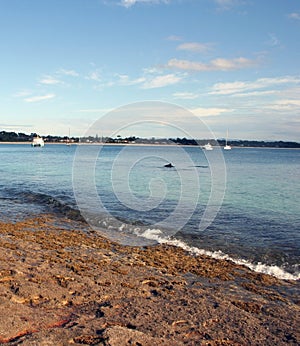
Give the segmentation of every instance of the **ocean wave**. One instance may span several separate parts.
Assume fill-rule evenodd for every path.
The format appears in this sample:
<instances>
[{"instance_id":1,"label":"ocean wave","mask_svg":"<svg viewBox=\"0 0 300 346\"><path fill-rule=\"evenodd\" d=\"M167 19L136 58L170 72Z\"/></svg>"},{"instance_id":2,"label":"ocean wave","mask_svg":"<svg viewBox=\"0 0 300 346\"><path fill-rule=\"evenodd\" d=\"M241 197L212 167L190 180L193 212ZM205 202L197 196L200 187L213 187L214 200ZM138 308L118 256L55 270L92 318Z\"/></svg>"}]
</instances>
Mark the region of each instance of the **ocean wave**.
<instances>
[{"instance_id":1,"label":"ocean wave","mask_svg":"<svg viewBox=\"0 0 300 346\"><path fill-rule=\"evenodd\" d=\"M20 205L29 204L38 206L41 211L48 212L67 217L67 218L78 221L85 222L84 218L82 217L80 212L72 202L68 201L64 202L63 200L58 197L54 197L53 195L47 194L40 192L35 192L27 190L22 191L18 191L11 189L6 189L6 196L2 197L13 202ZM67 199L64 195L62 199Z\"/></svg>"},{"instance_id":2,"label":"ocean wave","mask_svg":"<svg viewBox=\"0 0 300 346\"><path fill-rule=\"evenodd\" d=\"M174 246L179 247L192 254L197 256L201 255L205 255L216 259L225 260L230 260L236 264L245 266L254 271L260 273L271 275L279 279L288 280L300 280L300 272L292 274L288 272L284 269L278 266L274 265L269 265L261 263L252 263L244 259L237 259L230 256L226 254L219 250L217 251L211 251L190 246L183 241L175 238L169 238L163 237L163 232L159 229L148 229L141 234L137 234L138 236L143 237L147 239L155 241L160 244L165 244Z\"/></svg>"},{"instance_id":3,"label":"ocean wave","mask_svg":"<svg viewBox=\"0 0 300 346\"><path fill-rule=\"evenodd\" d=\"M35 211L38 213L42 211L64 216L77 221L86 222L92 226L97 226L101 229L103 234L116 240L129 245L135 245L139 246L157 243L172 245L183 249L194 255L206 255L216 259L225 260L229 260L239 265L243 265L256 272L267 274L271 275L280 279L289 280L300 280L300 273L296 266L289 272L282 266L266 264L261 262L255 263L242 258L235 258L221 251L212 251L189 245L185 242L169 235L173 232L156 228L151 229L147 223L137 220L130 220L119 218L114 218L109 214L97 215L95 216L92 212L89 218L82 216L75 203L64 195L61 199L57 193L55 197L49 194L27 190L19 191L16 189L3 189L0 198L4 202L3 213L13 218L13 213L20 217L22 209L25 214L33 211L30 206L33 204L39 207ZM7 208L11 211L10 215L5 208ZM25 204L29 205L25 208L23 205ZM145 243L142 239L149 241Z\"/></svg>"}]
</instances>

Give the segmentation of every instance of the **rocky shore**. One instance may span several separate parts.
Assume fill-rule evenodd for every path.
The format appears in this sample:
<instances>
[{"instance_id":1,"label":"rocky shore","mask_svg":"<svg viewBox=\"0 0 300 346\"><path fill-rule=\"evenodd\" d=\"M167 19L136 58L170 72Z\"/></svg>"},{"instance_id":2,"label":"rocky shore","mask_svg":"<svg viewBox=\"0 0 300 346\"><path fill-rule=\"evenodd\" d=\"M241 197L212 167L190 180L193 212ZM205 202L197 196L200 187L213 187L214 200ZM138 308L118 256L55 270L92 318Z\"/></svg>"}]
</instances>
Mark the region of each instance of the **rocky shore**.
<instances>
[{"instance_id":1,"label":"rocky shore","mask_svg":"<svg viewBox=\"0 0 300 346\"><path fill-rule=\"evenodd\" d=\"M86 225L50 216L43 216L16 223L0 223L0 345L96 345L115 346L134 345L138 346L165 345L300 345L299 282L283 281L267 275L256 273L228 261L222 261L203 256L193 257L181 249L163 245L140 248L121 246L102 237L92 230L86 230Z\"/></svg>"}]
</instances>

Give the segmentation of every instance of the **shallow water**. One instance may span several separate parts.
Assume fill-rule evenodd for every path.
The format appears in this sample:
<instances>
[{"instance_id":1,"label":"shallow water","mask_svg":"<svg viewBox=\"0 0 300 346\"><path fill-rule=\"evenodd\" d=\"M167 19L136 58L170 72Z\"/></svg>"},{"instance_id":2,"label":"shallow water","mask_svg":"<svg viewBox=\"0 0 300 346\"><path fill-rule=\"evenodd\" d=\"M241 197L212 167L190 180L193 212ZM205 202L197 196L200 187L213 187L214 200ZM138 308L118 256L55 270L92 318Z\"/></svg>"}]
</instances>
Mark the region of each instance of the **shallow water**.
<instances>
[{"instance_id":1,"label":"shallow water","mask_svg":"<svg viewBox=\"0 0 300 346\"><path fill-rule=\"evenodd\" d=\"M299 278L300 238L299 174L300 170L300 150L236 148L230 151L216 149L211 152L203 152L200 147L150 146L85 146L47 145L43 148L33 148L28 145L9 145L1 144L0 149L0 216L2 220L15 220L43 212L63 213L69 217L78 217L78 208L93 227L99 227L109 236L136 245L146 244L152 240L163 242L168 241L194 252L203 251L216 257L229 256L236 261L244 262L253 269L288 278ZM171 161L175 167L170 169L163 166Z\"/></svg>"}]
</instances>

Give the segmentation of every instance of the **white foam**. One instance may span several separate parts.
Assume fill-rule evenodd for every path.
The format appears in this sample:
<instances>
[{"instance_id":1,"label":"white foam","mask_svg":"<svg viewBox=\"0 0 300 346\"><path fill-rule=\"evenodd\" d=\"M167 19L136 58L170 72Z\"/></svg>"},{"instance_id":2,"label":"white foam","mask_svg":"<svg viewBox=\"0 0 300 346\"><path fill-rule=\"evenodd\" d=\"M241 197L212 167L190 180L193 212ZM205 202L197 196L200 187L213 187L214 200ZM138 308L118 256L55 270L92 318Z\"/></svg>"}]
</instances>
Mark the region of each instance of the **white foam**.
<instances>
[{"instance_id":1,"label":"white foam","mask_svg":"<svg viewBox=\"0 0 300 346\"><path fill-rule=\"evenodd\" d=\"M160 240L165 239L159 236L163 233L162 232L160 229L146 229L142 234L138 234L138 236L140 236L150 240L154 240L160 243L162 243L158 240L162 239Z\"/></svg>"},{"instance_id":2,"label":"white foam","mask_svg":"<svg viewBox=\"0 0 300 346\"><path fill-rule=\"evenodd\" d=\"M195 247L190 246L181 240L161 237L162 231L158 229L149 229L138 235L147 239L156 241L160 244L166 244L175 246L183 249L195 255L205 255L216 259L225 260L229 260L239 265L243 265L256 272L267 274L271 275L280 279L289 280L300 280L300 273L292 274L279 267L275 265L268 265L261 263L252 263L244 259L235 259L226 254L221 251L211 251L202 249Z\"/></svg>"},{"instance_id":3,"label":"white foam","mask_svg":"<svg viewBox=\"0 0 300 346\"><path fill-rule=\"evenodd\" d=\"M122 231L124 230L125 226L125 224L121 224L120 228L119 226L119 231L123 232Z\"/></svg>"}]
</instances>

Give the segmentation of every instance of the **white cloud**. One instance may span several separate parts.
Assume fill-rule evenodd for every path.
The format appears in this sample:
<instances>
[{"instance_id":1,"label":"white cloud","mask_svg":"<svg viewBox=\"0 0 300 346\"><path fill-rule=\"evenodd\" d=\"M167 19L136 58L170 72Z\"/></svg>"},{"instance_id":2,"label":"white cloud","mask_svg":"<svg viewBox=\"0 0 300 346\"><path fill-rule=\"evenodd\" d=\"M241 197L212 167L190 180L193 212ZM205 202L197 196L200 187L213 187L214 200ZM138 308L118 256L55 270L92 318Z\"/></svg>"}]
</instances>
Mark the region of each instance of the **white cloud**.
<instances>
[{"instance_id":1,"label":"white cloud","mask_svg":"<svg viewBox=\"0 0 300 346\"><path fill-rule=\"evenodd\" d=\"M263 91L252 91L243 93L239 93L235 94L235 96L240 97L259 97L271 95L275 95L279 93L279 91L277 90L265 90Z\"/></svg>"},{"instance_id":2,"label":"white cloud","mask_svg":"<svg viewBox=\"0 0 300 346\"><path fill-rule=\"evenodd\" d=\"M99 71L97 70L90 72L86 77L87 80L91 80L99 82L100 80L101 82L101 75Z\"/></svg>"},{"instance_id":3,"label":"white cloud","mask_svg":"<svg viewBox=\"0 0 300 346\"><path fill-rule=\"evenodd\" d=\"M19 98L23 98L28 96L32 94L32 92L27 90L24 90L20 91L14 94L13 97Z\"/></svg>"},{"instance_id":4,"label":"white cloud","mask_svg":"<svg viewBox=\"0 0 300 346\"><path fill-rule=\"evenodd\" d=\"M209 69L207 67L205 64L198 62L194 62L186 60L172 59L168 61L167 66L167 67L180 69L183 70L204 71Z\"/></svg>"},{"instance_id":5,"label":"white cloud","mask_svg":"<svg viewBox=\"0 0 300 346\"><path fill-rule=\"evenodd\" d=\"M293 12L295 13L290 13L289 16L289 18L293 19L300 20L300 13L299 13Z\"/></svg>"},{"instance_id":6,"label":"white cloud","mask_svg":"<svg viewBox=\"0 0 300 346\"><path fill-rule=\"evenodd\" d=\"M122 5L126 7L130 7L136 4L137 2L137 0L122 0L121 3Z\"/></svg>"},{"instance_id":7,"label":"white cloud","mask_svg":"<svg viewBox=\"0 0 300 346\"><path fill-rule=\"evenodd\" d=\"M129 8L139 3L148 4L167 4L171 2L173 0L120 0L119 4L124 7ZM229 9L236 5L242 4L240 0L213 0L218 6L220 8L225 9ZM107 3L109 3L108 0Z\"/></svg>"},{"instance_id":8,"label":"white cloud","mask_svg":"<svg viewBox=\"0 0 300 346\"><path fill-rule=\"evenodd\" d=\"M24 99L24 101L28 103L32 103L42 101L51 99L55 97L55 94L47 94L45 95L35 96L29 97Z\"/></svg>"},{"instance_id":9,"label":"white cloud","mask_svg":"<svg viewBox=\"0 0 300 346\"><path fill-rule=\"evenodd\" d=\"M226 71L231 70L235 70L239 69L252 67L257 64L257 62L246 58L240 57L241 58L227 59L219 58L211 61L210 64L213 70L221 70Z\"/></svg>"},{"instance_id":10,"label":"white cloud","mask_svg":"<svg viewBox=\"0 0 300 346\"><path fill-rule=\"evenodd\" d=\"M202 72L205 71L228 71L241 69L256 66L257 62L253 60L241 57L237 58L229 59L220 58L212 60L207 63L198 62L186 60L172 59L167 62L167 67L185 70Z\"/></svg>"},{"instance_id":11,"label":"white cloud","mask_svg":"<svg viewBox=\"0 0 300 346\"><path fill-rule=\"evenodd\" d=\"M176 41L174 42L178 41L182 41L183 40L182 37L175 35L171 35L167 37L167 40L170 41Z\"/></svg>"},{"instance_id":12,"label":"white cloud","mask_svg":"<svg viewBox=\"0 0 300 346\"><path fill-rule=\"evenodd\" d=\"M104 114L109 112L113 110L112 109L106 108L100 108L96 109L81 109L75 112L84 113L91 113Z\"/></svg>"},{"instance_id":13,"label":"white cloud","mask_svg":"<svg viewBox=\"0 0 300 346\"><path fill-rule=\"evenodd\" d=\"M240 4L240 1L238 0L214 0L217 5L221 8L224 9L228 9L232 8L232 7Z\"/></svg>"},{"instance_id":14,"label":"white cloud","mask_svg":"<svg viewBox=\"0 0 300 346\"><path fill-rule=\"evenodd\" d=\"M282 98L291 99L300 99L300 80L298 84L299 85L292 85L289 87L285 89L281 90L281 94Z\"/></svg>"},{"instance_id":15,"label":"white cloud","mask_svg":"<svg viewBox=\"0 0 300 346\"><path fill-rule=\"evenodd\" d=\"M210 50L212 46L210 43L205 43L190 42L186 42L188 43L183 43L178 46L177 49L177 50L181 50L193 52L206 52Z\"/></svg>"},{"instance_id":16,"label":"white cloud","mask_svg":"<svg viewBox=\"0 0 300 346\"><path fill-rule=\"evenodd\" d=\"M224 95L239 94L244 93L248 91L253 91L269 88L274 88L283 85L298 84L300 83L300 79L296 77L290 76L284 76L286 77L268 78L262 78L255 80L257 81L249 82L238 81L226 83L217 83L212 87L212 91L208 94L217 95Z\"/></svg>"},{"instance_id":17,"label":"white cloud","mask_svg":"<svg viewBox=\"0 0 300 346\"><path fill-rule=\"evenodd\" d=\"M143 88L146 89L157 88L164 87L170 85L176 84L181 81L182 77L178 76L174 74L166 74L168 75L164 75L155 77L144 83Z\"/></svg>"},{"instance_id":18,"label":"white cloud","mask_svg":"<svg viewBox=\"0 0 300 346\"><path fill-rule=\"evenodd\" d=\"M222 114L223 113L230 112L234 111L232 109L220 108L204 108L198 107L200 108L191 109L191 112L197 116L201 117L214 116L218 116Z\"/></svg>"},{"instance_id":19,"label":"white cloud","mask_svg":"<svg viewBox=\"0 0 300 346\"><path fill-rule=\"evenodd\" d=\"M41 84L52 85L60 84L63 82L51 76L47 76L49 75L45 76L39 81Z\"/></svg>"},{"instance_id":20,"label":"white cloud","mask_svg":"<svg viewBox=\"0 0 300 346\"><path fill-rule=\"evenodd\" d=\"M281 99L283 100L279 100L271 104L266 106L266 108L267 108L278 111L291 111L300 110L300 100L290 99Z\"/></svg>"},{"instance_id":21,"label":"white cloud","mask_svg":"<svg viewBox=\"0 0 300 346\"><path fill-rule=\"evenodd\" d=\"M145 75L154 74L158 74L160 73L160 69L156 67L152 67L148 68L144 68L143 70L143 72Z\"/></svg>"},{"instance_id":22,"label":"white cloud","mask_svg":"<svg viewBox=\"0 0 300 346\"><path fill-rule=\"evenodd\" d=\"M144 83L146 79L143 77L138 78L134 79L129 79L131 78L127 75L122 75L118 74L117 76L118 78L118 80L117 84L125 86L137 85L138 84Z\"/></svg>"},{"instance_id":23,"label":"white cloud","mask_svg":"<svg viewBox=\"0 0 300 346\"><path fill-rule=\"evenodd\" d=\"M57 72L60 74L68 76L78 77L79 75L80 74L73 70L69 70L61 69Z\"/></svg>"},{"instance_id":24,"label":"white cloud","mask_svg":"<svg viewBox=\"0 0 300 346\"><path fill-rule=\"evenodd\" d=\"M173 94L173 97L177 99L195 99L199 97L200 96L194 93L186 92L177 92Z\"/></svg>"},{"instance_id":25,"label":"white cloud","mask_svg":"<svg viewBox=\"0 0 300 346\"><path fill-rule=\"evenodd\" d=\"M251 89L250 85L246 85L248 84L245 82L236 81L236 82L221 83L217 83L212 87L212 91L208 94L221 95L227 95L236 93L250 89Z\"/></svg>"},{"instance_id":26,"label":"white cloud","mask_svg":"<svg viewBox=\"0 0 300 346\"><path fill-rule=\"evenodd\" d=\"M139 3L143 3L154 4L164 3L165 4L171 2L168 0L121 0L121 5L127 8L131 7Z\"/></svg>"},{"instance_id":27,"label":"white cloud","mask_svg":"<svg viewBox=\"0 0 300 346\"><path fill-rule=\"evenodd\" d=\"M274 33L270 33L269 35L269 39L268 44L273 47L280 45L280 42L276 35Z\"/></svg>"}]
</instances>

